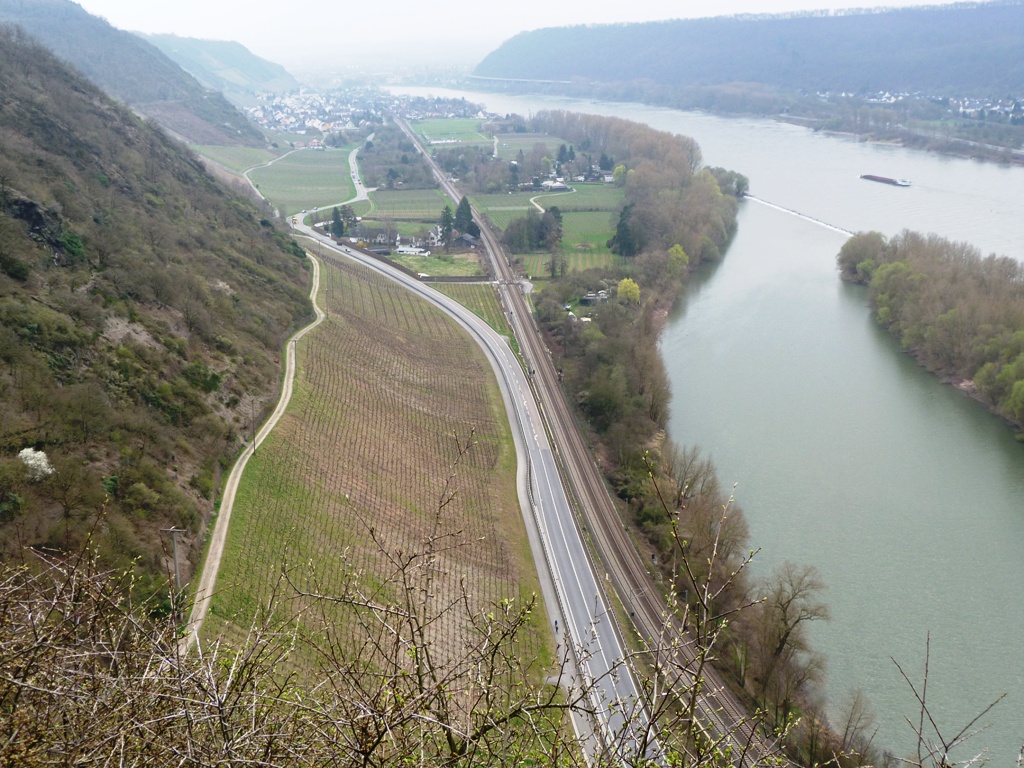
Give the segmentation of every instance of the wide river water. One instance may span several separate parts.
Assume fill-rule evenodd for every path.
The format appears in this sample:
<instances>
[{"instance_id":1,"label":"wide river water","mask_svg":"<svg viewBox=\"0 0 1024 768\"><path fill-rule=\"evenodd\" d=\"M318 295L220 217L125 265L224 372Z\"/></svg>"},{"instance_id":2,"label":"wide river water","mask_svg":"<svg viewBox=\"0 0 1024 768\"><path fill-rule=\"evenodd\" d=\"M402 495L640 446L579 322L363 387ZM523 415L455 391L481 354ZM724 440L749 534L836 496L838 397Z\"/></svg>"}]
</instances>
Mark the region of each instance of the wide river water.
<instances>
[{"instance_id":1,"label":"wide river water","mask_svg":"<svg viewBox=\"0 0 1024 768\"><path fill-rule=\"evenodd\" d=\"M969 242L983 250L1024 260L1024 170L855 141L764 119L733 119L630 104L405 88L401 92L463 96L499 113L561 109L622 117L697 139L707 162L747 174L753 199L741 203L738 234L722 263L699 274L669 322L661 343L673 390L670 433L679 444L698 445L715 460L722 481L730 485L750 524L752 544L761 548L754 570L763 575L785 560L817 567L827 584L831 621L812 624L812 644L827 657L829 710L837 719L846 696L863 688L878 716L876 743L901 755L912 752L916 740L905 718L917 719L914 697L892 660L896 659L919 686L930 634L929 704L943 734L950 738L997 696L1008 694L981 722L989 727L952 755L959 760L987 747L993 765L1013 766L1024 735L1024 446L980 406L916 366L871 320L863 289L840 282L834 260L849 231L877 230L888 236L907 228ZM912 187L896 188L859 179L861 173L908 178Z\"/></svg>"}]
</instances>

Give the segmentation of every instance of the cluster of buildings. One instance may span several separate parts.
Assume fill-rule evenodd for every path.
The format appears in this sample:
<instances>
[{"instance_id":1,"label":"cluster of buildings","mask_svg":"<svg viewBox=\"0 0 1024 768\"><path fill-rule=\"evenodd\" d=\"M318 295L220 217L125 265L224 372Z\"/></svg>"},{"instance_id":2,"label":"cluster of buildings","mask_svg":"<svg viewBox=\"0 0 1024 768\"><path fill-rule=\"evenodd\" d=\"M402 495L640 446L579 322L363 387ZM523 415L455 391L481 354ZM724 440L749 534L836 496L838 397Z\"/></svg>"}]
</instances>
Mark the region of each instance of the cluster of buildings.
<instances>
[{"instance_id":1,"label":"cluster of buildings","mask_svg":"<svg viewBox=\"0 0 1024 768\"><path fill-rule=\"evenodd\" d=\"M386 113L396 111L410 119L473 117L485 117L479 106L462 99L430 98L394 95L376 88L355 86L321 93L304 88L295 93L284 95L266 94L259 97L256 105L247 109L249 116L263 128L275 132L292 133L297 136L327 134L363 129L382 122Z\"/></svg>"},{"instance_id":2,"label":"cluster of buildings","mask_svg":"<svg viewBox=\"0 0 1024 768\"><path fill-rule=\"evenodd\" d=\"M928 103L944 107L949 115L974 119L995 119L1016 124L1024 124L1024 107L1021 102L1024 98L1008 97L998 99L937 96L918 92L913 93L881 91L868 95L840 92L820 92L816 95L821 99L827 101L838 99L856 99L868 105L888 107L911 106L915 103Z\"/></svg>"},{"instance_id":3,"label":"cluster of buildings","mask_svg":"<svg viewBox=\"0 0 1024 768\"><path fill-rule=\"evenodd\" d=\"M260 96L256 105L247 109L249 116L264 129L284 133L293 133L300 137L307 134L326 134L358 129L373 121L380 122L381 114L374 93L369 89L353 89L330 94L322 94L303 89L296 93L281 95L267 94Z\"/></svg>"}]
</instances>

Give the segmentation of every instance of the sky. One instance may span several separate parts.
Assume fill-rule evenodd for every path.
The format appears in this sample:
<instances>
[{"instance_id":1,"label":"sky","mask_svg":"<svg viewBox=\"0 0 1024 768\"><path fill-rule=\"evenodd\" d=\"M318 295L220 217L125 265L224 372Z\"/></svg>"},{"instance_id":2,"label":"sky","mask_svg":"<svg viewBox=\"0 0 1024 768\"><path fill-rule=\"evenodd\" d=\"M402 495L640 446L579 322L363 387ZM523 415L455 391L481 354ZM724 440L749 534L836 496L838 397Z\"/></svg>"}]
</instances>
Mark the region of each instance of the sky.
<instances>
[{"instance_id":1,"label":"sky","mask_svg":"<svg viewBox=\"0 0 1024 768\"><path fill-rule=\"evenodd\" d=\"M257 0L76 0L86 11L102 17L119 29L152 34L168 33L186 37L240 42L260 57L282 64L295 74L314 67L357 68L360 63L372 65L395 61L449 62L458 66L472 66L505 40L522 31L545 27L707 17L745 13L770 13L857 7L935 5L937 0L880 0L858 4L840 0L634 0L630 2L597 2L590 0L526 0L496 5L462 0L303 0L295 5Z\"/></svg>"}]
</instances>

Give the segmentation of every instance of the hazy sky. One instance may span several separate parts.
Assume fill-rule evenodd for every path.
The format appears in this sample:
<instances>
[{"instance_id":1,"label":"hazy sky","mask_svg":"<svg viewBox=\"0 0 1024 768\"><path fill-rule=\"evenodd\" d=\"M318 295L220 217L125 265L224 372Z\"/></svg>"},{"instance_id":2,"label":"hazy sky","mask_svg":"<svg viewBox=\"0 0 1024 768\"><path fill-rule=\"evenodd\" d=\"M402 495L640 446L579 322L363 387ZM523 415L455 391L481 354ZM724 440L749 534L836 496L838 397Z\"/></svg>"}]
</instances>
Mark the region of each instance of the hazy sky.
<instances>
[{"instance_id":1,"label":"hazy sky","mask_svg":"<svg viewBox=\"0 0 1024 768\"><path fill-rule=\"evenodd\" d=\"M938 4L935 0L881 0L856 4L834 0L635 0L631 2L596 2L592 0L526 0L500 4L446 0L303 0L294 4L256 0L77 0L82 7L121 29L150 33L171 33L187 37L238 41L260 56L282 64L295 72L326 61L343 66L365 57L381 63L390 58L419 59L472 65L516 32L543 27L701 17L746 13L771 13L810 9Z\"/></svg>"}]
</instances>

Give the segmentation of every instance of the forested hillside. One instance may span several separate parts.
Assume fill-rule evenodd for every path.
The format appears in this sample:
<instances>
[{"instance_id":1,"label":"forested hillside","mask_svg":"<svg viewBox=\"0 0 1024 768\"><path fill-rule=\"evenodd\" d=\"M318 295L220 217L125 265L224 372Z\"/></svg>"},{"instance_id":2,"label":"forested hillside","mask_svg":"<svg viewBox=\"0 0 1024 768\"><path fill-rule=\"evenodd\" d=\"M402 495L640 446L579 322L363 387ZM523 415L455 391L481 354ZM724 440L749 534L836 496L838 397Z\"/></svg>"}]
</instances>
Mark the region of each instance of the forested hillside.
<instances>
[{"instance_id":1,"label":"forested hillside","mask_svg":"<svg viewBox=\"0 0 1024 768\"><path fill-rule=\"evenodd\" d=\"M227 144L264 147L265 141L257 129L222 94L208 90L155 47L136 35L116 29L103 20L90 14L71 0L0 0L0 21L20 26L63 60L73 65L108 94L152 118L170 130L197 144Z\"/></svg>"},{"instance_id":2,"label":"forested hillside","mask_svg":"<svg viewBox=\"0 0 1024 768\"><path fill-rule=\"evenodd\" d=\"M142 36L207 87L219 91L234 102L247 106L255 102L257 96L262 93L283 93L298 89L300 85L281 65L262 59L237 42L205 40L165 34Z\"/></svg>"},{"instance_id":3,"label":"forested hillside","mask_svg":"<svg viewBox=\"0 0 1024 768\"><path fill-rule=\"evenodd\" d=\"M544 29L518 34L485 58L474 71L477 76L498 78L631 83L651 96L668 94L681 88L731 84L756 84L790 90L863 92L892 91L994 95L1019 94L1024 78L1024 4L1016 0L1008 2L849 12L839 15L809 13L783 16L741 16L631 24L581 26Z\"/></svg>"},{"instance_id":4,"label":"forested hillside","mask_svg":"<svg viewBox=\"0 0 1024 768\"><path fill-rule=\"evenodd\" d=\"M90 534L104 563L137 561L142 587L154 575L167 576L163 556L169 542L157 531L175 526L188 530L183 545L197 539L212 511L216 482L267 402L275 397L280 378L279 352L287 333L311 316L303 251L246 201L223 189L181 145L127 111L19 31L0 29L0 312L0 558L20 558L28 547L75 551Z\"/></svg>"}]
</instances>

